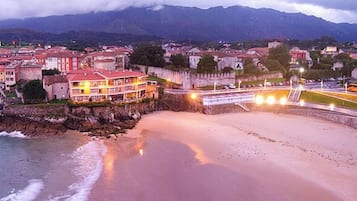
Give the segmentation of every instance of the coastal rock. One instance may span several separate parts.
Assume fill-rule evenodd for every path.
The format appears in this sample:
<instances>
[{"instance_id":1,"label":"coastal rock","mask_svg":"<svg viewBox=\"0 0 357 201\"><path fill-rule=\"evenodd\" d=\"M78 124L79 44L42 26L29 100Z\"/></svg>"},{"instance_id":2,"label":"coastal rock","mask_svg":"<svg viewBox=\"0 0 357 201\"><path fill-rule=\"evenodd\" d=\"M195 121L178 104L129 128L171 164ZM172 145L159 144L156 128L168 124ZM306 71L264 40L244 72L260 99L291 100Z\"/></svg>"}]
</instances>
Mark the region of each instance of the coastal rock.
<instances>
[{"instance_id":1,"label":"coastal rock","mask_svg":"<svg viewBox=\"0 0 357 201\"><path fill-rule=\"evenodd\" d=\"M15 116L3 116L0 120L0 130L2 131L11 132L17 130L15 131L20 131L26 135L31 136L50 136L54 135L63 134L67 130L63 125L59 123L55 123L47 121L37 121L26 118Z\"/></svg>"}]
</instances>

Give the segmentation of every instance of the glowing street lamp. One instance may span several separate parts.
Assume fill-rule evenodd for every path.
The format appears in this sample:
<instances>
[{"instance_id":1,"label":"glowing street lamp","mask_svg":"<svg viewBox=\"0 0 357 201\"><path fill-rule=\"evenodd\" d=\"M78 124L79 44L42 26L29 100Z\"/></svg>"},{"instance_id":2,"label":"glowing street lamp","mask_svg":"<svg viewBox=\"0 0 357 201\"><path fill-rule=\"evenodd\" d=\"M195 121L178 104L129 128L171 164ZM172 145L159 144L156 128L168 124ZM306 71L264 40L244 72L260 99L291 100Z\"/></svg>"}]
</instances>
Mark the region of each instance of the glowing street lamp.
<instances>
[{"instance_id":1,"label":"glowing street lamp","mask_svg":"<svg viewBox=\"0 0 357 201\"><path fill-rule=\"evenodd\" d=\"M299 68L300 76L300 81L302 78L302 73L304 72L304 68L302 67Z\"/></svg>"},{"instance_id":2,"label":"glowing street lamp","mask_svg":"<svg viewBox=\"0 0 357 201\"><path fill-rule=\"evenodd\" d=\"M258 105L260 105L264 103L264 97L261 95L257 95L255 98L255 103Z\"/></svg>"},{"instance_id":3,"label":"glowing street lamp","mask_svg":"<svg viewBox=\"0 0 357 201\"><path fill-rule=\"evenodd\" d=\"M332 112L334 110L335 106L332 102L329 106L329 108Z\"/></svg>"},{"instance_id":4,"label":"glowing street lamp","mask_svg":"<svg viewBox=\"0 0 357 201\"><path fill-rule=\"evenodd\" d=\"M305 104L304 100L300 100L299 103L299 104L302 108Z\"/></svg>"},{"instance_id":5,"label":"glowing street lamp","mask_svg":"<svg viewBox=\"0 0 357 201\"><path fill-rule=\"evenodd\" d=\"M268 104L270 105L274 105L276 101L274 96L268 96L267 101Z\"/></svg>"},{"instance_id":6,"label":"glowing street lamp","mask_svg":"<svg viewBox=\"0 0 357 201\"><path fill-rule=\"evenodd\" d=\"M280 100L280 104L282 105L286 105L287 103L287 98L285 97L281 97Z\"/></svg>"},{"instance_id":7,"label":"glowing street lamp","mask_svg":"<svg viewBox=\"0 0 357 201\"><path fill-rule=\"evenodd\" d=\"M192 100L196 100L197 98L197 94L196 93L192 93L190 96L190 97Z\"/></svg>"}]
</instances>

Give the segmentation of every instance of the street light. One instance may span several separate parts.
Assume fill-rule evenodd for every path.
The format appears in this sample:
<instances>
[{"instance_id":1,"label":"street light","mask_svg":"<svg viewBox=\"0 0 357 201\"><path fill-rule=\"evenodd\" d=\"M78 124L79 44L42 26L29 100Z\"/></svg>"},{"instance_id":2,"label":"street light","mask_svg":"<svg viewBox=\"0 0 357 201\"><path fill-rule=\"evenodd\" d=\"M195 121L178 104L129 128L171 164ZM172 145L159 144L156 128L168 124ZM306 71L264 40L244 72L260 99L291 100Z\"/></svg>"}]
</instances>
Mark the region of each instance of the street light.
<instances>
[{"instance_id":1,"label":"street light","mask_svg":"<svg viewBox=\"0 0 357 201\"><path fill-rule=\"evenodd\" d=\"M300 81L302 78L302 73L304 72L304 68L302 67L299 68L300 76Z\"/></svg>"}]
</instances>

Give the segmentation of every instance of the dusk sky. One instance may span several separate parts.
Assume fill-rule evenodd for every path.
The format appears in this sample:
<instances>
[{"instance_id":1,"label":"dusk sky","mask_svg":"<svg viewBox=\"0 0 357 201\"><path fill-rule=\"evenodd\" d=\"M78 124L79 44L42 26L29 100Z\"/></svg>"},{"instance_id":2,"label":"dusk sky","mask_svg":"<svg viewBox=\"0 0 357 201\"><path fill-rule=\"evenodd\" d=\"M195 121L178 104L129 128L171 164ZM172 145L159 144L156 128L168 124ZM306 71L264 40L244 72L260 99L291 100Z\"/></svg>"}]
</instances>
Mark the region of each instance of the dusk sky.
<instances>
[{"instance_id":1,"label":"dusk sky","mask_svg":"<svg viewBox=\"0 0 357 201\"><path fill-rule=\"evenodd\" d=\"M0 13L0 19L19 18L34 17L54 15L72 14L113 10L123 9L132 6L140 7L141 6L157 6L154 8L160 8L161 5L169 5L192 6L203 8L207 8L215 6L224 6L224 7L236 5L246 6L256 8L272 8L280 11L289 12L300 12L308 15L312 15L323 18L326 20L334 22L340 22L357 23L357 0L219 0L213 1L191 0L73 0L69 1L59 0L1 0Z\"/></svg>"}]
</instances>

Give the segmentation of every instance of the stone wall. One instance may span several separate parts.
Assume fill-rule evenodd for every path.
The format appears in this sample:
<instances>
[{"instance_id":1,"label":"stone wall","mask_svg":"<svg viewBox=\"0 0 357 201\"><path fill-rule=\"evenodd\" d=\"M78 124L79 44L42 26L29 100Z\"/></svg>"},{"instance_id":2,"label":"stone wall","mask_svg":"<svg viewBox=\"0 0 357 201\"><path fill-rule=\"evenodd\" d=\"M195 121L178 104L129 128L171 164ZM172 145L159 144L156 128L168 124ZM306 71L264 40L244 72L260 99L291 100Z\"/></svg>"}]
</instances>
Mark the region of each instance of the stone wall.
<instances>
[{"instance_id":1,"label":"stone wall","mask_svg":"<svg viewBox=\"0 0 357 201\"><path fill-rule=\"evenodd\" d=\"M154 75L165 80L170 79L172 83L173 82L182 85L183 90L184 89L190 89L198 87L212 86L216 83L217 87L219 85L223 85L234 84L235 82L235 73L228 73L206 74L197 74L189 72L177 72L166 69L155 67L150 66L149 65L147 74L150 75ZM137 65L141 72L145 73L146 66L141 65Z\"/></svg>"},{"instance_id":2,"label":"stone wall","mask_svg":"<svg viewBox=\"0 0 357 201\"><path fill-rule=\"evenodd\" d=\"M154 75L165 80L170 79L172 83L173 82L182 85L183 83L183 74L180 72L172 71L167 69L156 67L149 66L148 69L147 75ZM146 66L142 65L136 65L140 70L141 72L145 73L146 71Z\"/></svg>"},{"instance_id":3,"label":"stone wall","mask_svg":"<svg viewBox=\"0 0 357 201\"><path fill-rule=\"evenodd\" d=\"M198 87L213 86L216 84L217 86L222 85L235 84L235 73L227 73L207 74L200 74L184 73L184 78L183 89L189 89Z\"/></svg>"}]
</instances>

